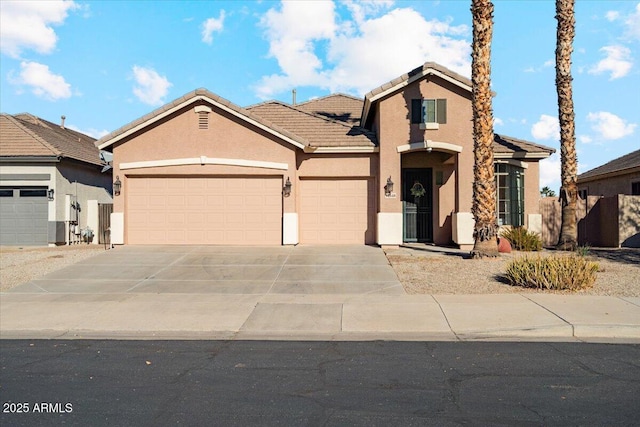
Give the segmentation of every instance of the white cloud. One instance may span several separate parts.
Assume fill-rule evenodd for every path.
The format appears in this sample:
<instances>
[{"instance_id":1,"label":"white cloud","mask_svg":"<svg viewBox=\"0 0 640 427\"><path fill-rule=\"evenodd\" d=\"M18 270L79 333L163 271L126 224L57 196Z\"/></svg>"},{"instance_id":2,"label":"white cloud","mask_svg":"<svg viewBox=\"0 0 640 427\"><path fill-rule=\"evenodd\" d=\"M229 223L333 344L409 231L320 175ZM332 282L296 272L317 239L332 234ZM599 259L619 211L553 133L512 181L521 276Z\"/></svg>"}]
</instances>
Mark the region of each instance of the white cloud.
<instances>
[{"instance_id":1,"label":"white cloud","mask_svg":"<svg viewBox=\"0 0 640 427\"><path fill-rule=\"evenodd\" d=\"M635 8L635 12L630 14L625 21L626 32L626 36L631 39L640 40L640 3L638 3Z\"/></svg>"},{"instance_id":2,"label":"white cloud","mask_svg":"<svg viewBox=\"0 0 640 427\"><path fill-rule=\"evenodd\" d=\"M587 116L587 120L592 123L592 129L598 133L603 139L610 140L616 140L632 134L637 126L637 124L631 123L627 123L627 121L609 112L599 111L601 112L589 113Z\"/></svg>"},{"instance_id":3,"label":"white cloud","mask_svg":"<svg viewBox=\"0 0 640 427\"><path fill-rule=\"evenodd\" d=\"M108 134L110 132L109 131L102 129L104 130L99 130L92 128L82 129L74 125L67 125L68 128L92 137L96 139L98 139Z\"/></svg>"},{"instance_id":4,"label":"white cloud","mask_svg":"<svg viewBox=\"0 0 640 427\"><path fill-rule=\"evenodd\" d=\"M218 18L210 18L205 21L202 25L202 41L208 44L212 44L213 38L212 36L214 32L219 33L223 31L224 25L225 14L225 10L221 10Z\"/></svg>"},{"instance_id":5,"label":"white cloud","mask_svg":"<svg viewBox=\"0 0 640 427\"><path fill-rule=\"evenodd\" d=\"M53 101L71 97L71 86L65 80L63 76L52 73L47 65L34 62L23 61L20 65L20 71L17 76L12 72L9 73L9 82L15 85L24 85L30 87L33 94L41 98Z\"/></svg>"},{"instance_id":6,"label":"white cloud","mask_svg":"<svg viewBox=\"0 0 640 427\"><path fill-rule=\"evenodd\" d=\"M608 21L612 22L620 18L620 13L617 11L607 11L605 15L605 17Z\"/></svg>"},{"instance_id":7,"label":"white cloud","mask_svg":"<svg viewBox=\"0 0 640 427\"><path fill-rule=\"evenodd\" d=\"M589 70L589 74L599 74L607 72L610 72L610 80L612 80L623 77L629 73L633 64L631 57L631 53L630 49L624 46L616 45L611 46L606 46L601 48L600 51L605 53L606 57Z\"/></svg>"},{"instance_id":8,"label":"white cloud","mask_svg":"<svg viewBox=\"0 0 640 427\"><path fill-rule=\"evenodd\" d=\"M146 68L135 65L133 67L134 78L136 82L137 86L134 86L133 91L134 95L142 102L151 105L160 105L164 102L163 98L167 95L169 89L172 85L165 76L160 76L156 71L151 68Z\"/></svg>"},{"instance_id":9,"label":"white cloud","mask_svg":"<svg viewBox=\"0 0 640 427\"><path fill-rule=\"evenodd\" d=\"M504 121L501 119L497 117L495 117L494 120L494 126L502 126L504 125Z\"/></svg>"},{"instance_id":10,"label":"white cloud","mask_svg":"<svg viewBox=\"0 0 640 427\"><path fill-rule=\"evenodd\" d=\"M0 5L0 51L14 58L18 58L23 50L31 49L44 54L50 53L55 47L58 38L52 26L62 24L67 17L69 12L80 7L72 1L9 1L1 0Z\"/></svg>"},{"instance_id":11,"label":"white cloud","mask_svg":"<svg viewBox=\"0 0 640 427\"><path fill-rule=\"evenodd\" d=\"M540 182L539 184L541 187L548 186L552 189L557 191L560 186L560 180L561 162L559 154L555 153L548 158L541 160L539 164L540 168Z\"/></svg>"},{"instance_id":12,"label":"white cloud","mask_svg":"<svg viewBox=\"0 0 640 427\"><path fill-rule=\"evenodd\" d=\"M461 74L470 75L470 41L460 38L460 34L469 34L466 26L454 26L447 22L435 20L428 21L412 8L398 8L387 11L391 3L363 2L347 2L346 7L352 19L340 22L334 2L283 2L278 10L270 9L261 21L270 45L269 55L278 61L280 73L263 77L256 88L259 97L267 98L297 86L318 86L334 92L339 91L360 95L427 61L433 60ZM360 78L353 79L354 74Z\"/></svg>"},{"instance_id":13,"label":"white cloud","mask_svg":"<svg viewBox=\"0 0 640 427\"><path fill-rule=\"evenodd\" d=\"M560 137L560 128L559 123L557 117L555 117L543 114L540 117L539 121L533 124L531 131L532 136L536 139L543 140L552 140L559 141Z\"/></svg>"},{"instance_id":14,"label":"white cloud","mask_svg":"<svg viewBox=\"0 0 640 427\"><path fill-rule=\"evenodd\" d=\"M578 135L578 141L585 144L589 144L593 142L593 140L590 136L586 135Z\"/></svg>"}]
</instances>

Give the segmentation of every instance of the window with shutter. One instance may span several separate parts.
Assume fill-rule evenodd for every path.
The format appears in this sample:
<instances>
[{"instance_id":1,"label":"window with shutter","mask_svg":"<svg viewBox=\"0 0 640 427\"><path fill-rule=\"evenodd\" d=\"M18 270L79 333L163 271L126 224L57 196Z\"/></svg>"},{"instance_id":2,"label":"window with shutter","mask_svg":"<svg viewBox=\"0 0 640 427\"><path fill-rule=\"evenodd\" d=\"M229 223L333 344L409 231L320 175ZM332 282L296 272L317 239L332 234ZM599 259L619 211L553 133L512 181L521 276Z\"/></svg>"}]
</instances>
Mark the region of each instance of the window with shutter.
<instances>
[{"instance_id":1,"label":"window with shutter","mask_svg":"<svg viewBox=\"0 0 640 427\"><path fill-rule=\"evenodd\" d=\"M440 124L446 124L447 120L446 103L446 99L413 99L411 105L411 124L420 124L422 129L438 129Z\"/></svg>"}]
</instances>

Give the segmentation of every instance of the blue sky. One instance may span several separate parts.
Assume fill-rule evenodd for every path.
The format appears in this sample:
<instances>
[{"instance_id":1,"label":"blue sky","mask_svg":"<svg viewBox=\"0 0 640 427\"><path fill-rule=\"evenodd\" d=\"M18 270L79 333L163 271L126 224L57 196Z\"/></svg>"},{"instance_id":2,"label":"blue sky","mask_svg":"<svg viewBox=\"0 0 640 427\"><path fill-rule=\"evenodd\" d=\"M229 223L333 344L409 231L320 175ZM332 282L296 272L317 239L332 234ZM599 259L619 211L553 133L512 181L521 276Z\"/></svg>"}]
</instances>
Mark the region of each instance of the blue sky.
<instances>
[{"instance_id":1,"label":"blue sky","mask_svg":"<svg viewBox=\"0 0 640 427\"><path fill-rule=\"evenodd\" d=\"M435 61L469 77L471 30L470 1L297 1L291 2L189 1L28 1L14 2L2 0L0 4L0 108L8 114L28 112L57 123L64 114L67 125L97 138L200 86L244 107L270 98L291 102L291 89L296 88L298 102L338 91L358 96L428 61ZM640 147L640 1L577 0L573 66L579 172L584 172ZM559 148L557 101L554 83L555 1L523 1L496 0L492 58L492 85L498 96L494 100L495 132ZM556 154L542 163L540 183L558 189L560 160Z\"/></svg>"}]
</instances>

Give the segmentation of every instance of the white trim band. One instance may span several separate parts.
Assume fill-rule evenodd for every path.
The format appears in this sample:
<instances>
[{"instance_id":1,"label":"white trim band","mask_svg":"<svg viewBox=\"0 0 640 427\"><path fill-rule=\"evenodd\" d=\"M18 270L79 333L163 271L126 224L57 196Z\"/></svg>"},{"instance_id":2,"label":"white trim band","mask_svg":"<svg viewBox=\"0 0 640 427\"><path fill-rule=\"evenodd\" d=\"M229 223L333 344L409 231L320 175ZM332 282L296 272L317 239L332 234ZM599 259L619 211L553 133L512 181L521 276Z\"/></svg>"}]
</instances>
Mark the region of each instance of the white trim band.
<instances>
[{"instance_id":1,"label":"white trim band","mask_svg":"<svg viewBox=\"0 0 640 427\"><path fill-rule=\"evenodd\" d=\"M380 151L378 147L365 146L339 147L311 147L307 146L303 149L305 153L315 153L319 154L328 153L375 153Z\"/></svg>"},{"instance_id":2,"label":"white trim band","mask_svg":"<svg viewBox=\"0 0 640 427\"><path fill-rule=\"evenodd\" d=\"M458 145L449 143L426 140L426 141L407 144L401 145L397 147L397 152L400 153L418 150L437 151L442 151L452 153L459 153L463 151L463 147Z\"/></svg>"},{"instance_id":3,"label":"white trim band","mask_svg":"<svg viewBox=\"0 0 640 427\"><path fill-rule=\"evenodd\" d=\"M118 166L120 170L137 169L144 168L173 166L194 165L203 165L207 164L214 165L223 165L247 167L253 167L269 169L284 170L288 170L288 164L282 163L260 161L240 159L209 158L205 156L201 156L196 158L169 159L122 163Z\"/></svg>"}]
</instances>

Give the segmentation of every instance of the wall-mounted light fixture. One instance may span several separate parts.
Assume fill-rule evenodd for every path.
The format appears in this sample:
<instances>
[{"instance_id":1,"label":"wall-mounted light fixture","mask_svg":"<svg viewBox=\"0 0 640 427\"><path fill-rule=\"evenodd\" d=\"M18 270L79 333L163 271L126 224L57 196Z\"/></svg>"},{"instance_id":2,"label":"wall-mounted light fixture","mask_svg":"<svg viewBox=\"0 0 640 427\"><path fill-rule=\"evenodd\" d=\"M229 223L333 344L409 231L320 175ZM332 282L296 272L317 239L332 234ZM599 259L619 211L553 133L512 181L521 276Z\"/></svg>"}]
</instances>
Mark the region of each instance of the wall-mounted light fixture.
<instances>
[{"instance_id":1,"label":"wall-mounted light fixture","mask_svg":"<svg viewBox=\"0 0 640 427\"><path fill-rule=\"evenodd\" d=\"M283 196L285 197L289 197L291 193L292 184L288 176L287 179L283 187Z\"/></svg>"},{"instance_id":2,"label":"wall-mounted light fixture","mask_svg":"<svg viewBox=\"0 0 640 427\"><path fill-rule=\"evenodd\" d=\"M389 196L393 193L393 189L394 185L393 180L392 182L390 175L385 186L384 187L385 192L385 196Z\"/></svg>"},{"instance_id":3,"label":"wall-mounted light fixture","mask_svg":"<svg viewBox=\"0 0 640 427\"><path fill-rule=\"evenodd\" d=\"M54 199L54 189L49 189L47 192L47 196L49 201L53 201Z\"/></svg>"},{"instance_id":4,"label":"wall-mounted light fixture","mask_svg":"<svg viewBox=\"0 0 640 427\"><path fill-rule=\"evenodd\" d=\"M119 196L121 192L121 188L122 184L119 178L119 176L116 176L116 179L113 184L113 193L115 196Z\"/></svg>"}]
</instances>

